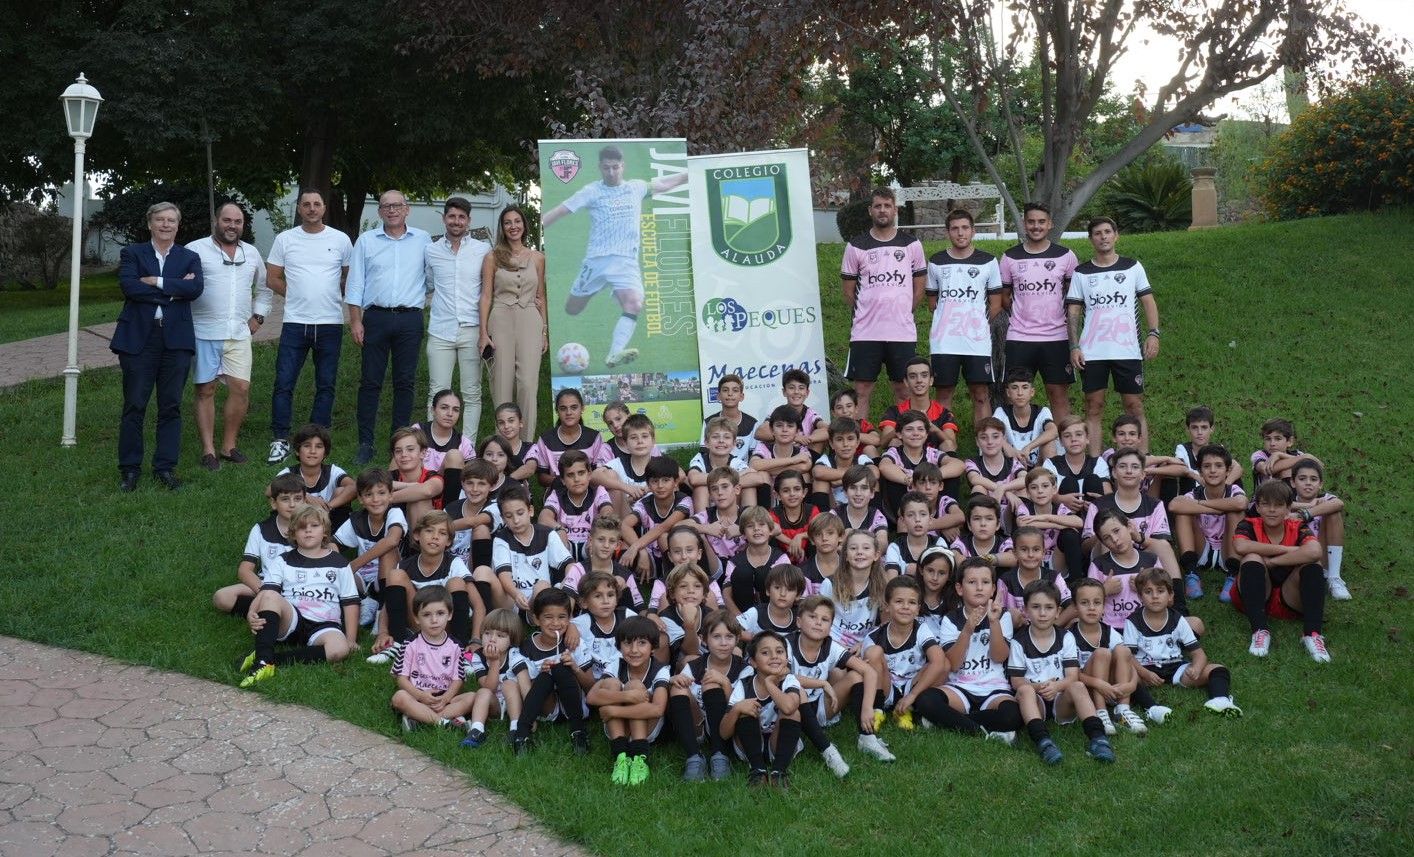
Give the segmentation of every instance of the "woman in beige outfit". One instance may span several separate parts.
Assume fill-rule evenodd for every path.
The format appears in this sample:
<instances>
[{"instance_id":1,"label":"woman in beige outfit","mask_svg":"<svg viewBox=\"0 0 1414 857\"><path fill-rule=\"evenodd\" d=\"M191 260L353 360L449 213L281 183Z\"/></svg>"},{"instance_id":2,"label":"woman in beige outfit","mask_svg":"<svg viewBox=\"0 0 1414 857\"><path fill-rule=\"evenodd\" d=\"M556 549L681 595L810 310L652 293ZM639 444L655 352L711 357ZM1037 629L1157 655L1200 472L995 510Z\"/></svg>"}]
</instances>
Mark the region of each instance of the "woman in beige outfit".
<instances>
[{"instance_id":1,"label":"woman in beige outfit","mask_svg":"<svg viewBox=\"0 0 1414 857\"><path fill-rule=\"evenodd\" d=\"M483 286L480 299L481 319L480 346L483 352L489 345L495 352L491 378L492 397L496 406L509 401L517 403L522 413L522 440L532 442L536 439L537 403L541 358L548 348L548 333L545 312L545 259L543 254L525 245L526 221L520 208L513 205L504 209L500 217L497 241L492 252L484 258L482 273Z\"/></svg>"}]
</instances>

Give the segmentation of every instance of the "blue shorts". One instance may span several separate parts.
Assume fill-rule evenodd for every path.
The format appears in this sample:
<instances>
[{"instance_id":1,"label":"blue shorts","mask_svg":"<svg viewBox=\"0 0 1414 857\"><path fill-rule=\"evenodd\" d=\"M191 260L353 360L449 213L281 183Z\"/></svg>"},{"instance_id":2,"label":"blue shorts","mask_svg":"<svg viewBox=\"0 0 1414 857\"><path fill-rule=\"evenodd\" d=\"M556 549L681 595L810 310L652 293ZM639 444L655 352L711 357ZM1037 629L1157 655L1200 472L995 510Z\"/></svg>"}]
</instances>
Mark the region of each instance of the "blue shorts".
<instances>
[{"instance_id":1,"label":"blue shorts","mask_svg":"<svg viewBox=\"0 0 1414 857\"><path fill-rule=\"evenodd\" d=\"M250 339L235 339L215 340L196 338L193 384L206 384L222 376L246 381L250 381L252 365L252 351Z\"/></svg>"}]
</instances>

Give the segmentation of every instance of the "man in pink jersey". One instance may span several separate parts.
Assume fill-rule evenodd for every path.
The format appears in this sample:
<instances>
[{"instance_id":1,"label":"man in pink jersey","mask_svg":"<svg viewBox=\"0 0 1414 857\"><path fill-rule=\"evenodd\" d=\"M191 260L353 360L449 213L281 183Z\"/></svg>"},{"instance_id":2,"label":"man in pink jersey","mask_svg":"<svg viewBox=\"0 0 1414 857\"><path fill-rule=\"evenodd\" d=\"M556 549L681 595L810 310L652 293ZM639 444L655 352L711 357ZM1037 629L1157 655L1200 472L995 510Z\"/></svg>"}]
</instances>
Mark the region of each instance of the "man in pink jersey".
<instances>
[{"instance_id":1,"label":"man in pink jersey","mask_svg":"<svg viewBox=\"0 0 1414 857\"><path fill-rule=\"evenodd\" d=\"M896 224L896 199L893 189L879 187L872 191L870 209L871 229L851 239L845 247L841 273L844 301L854 311L845 377L852 381L857 399L857 414L868 416L871 396L881 367L886 365L896 401L906 396L903 385L907 361L915 355L918 336L914 313L922 301L928 268L922 244L916 237L900 234ZM1060 335L1064 339L1064 322Z\"/></svg>"},{"instance_id":2,"label":"man in pink jersey","mask_svg":"<svg viewBox=\"0 0 1414 857\"><path fill-rule=\"evenodd\" d=\"M1024 241L1005 251L1000 261L1002 291L991 298L991 315L1006 307L1011 313L1005 346L1006 369L1023 368L1042 376L1053 417L1058 421L1070 414L1069 389L1074 380L1067 339L1065 296L1078 261L1073 251L1049 240L1052 223L1049 209L1040 203L1025 204L1023 215Z\"/></svg>"}]
</instances>

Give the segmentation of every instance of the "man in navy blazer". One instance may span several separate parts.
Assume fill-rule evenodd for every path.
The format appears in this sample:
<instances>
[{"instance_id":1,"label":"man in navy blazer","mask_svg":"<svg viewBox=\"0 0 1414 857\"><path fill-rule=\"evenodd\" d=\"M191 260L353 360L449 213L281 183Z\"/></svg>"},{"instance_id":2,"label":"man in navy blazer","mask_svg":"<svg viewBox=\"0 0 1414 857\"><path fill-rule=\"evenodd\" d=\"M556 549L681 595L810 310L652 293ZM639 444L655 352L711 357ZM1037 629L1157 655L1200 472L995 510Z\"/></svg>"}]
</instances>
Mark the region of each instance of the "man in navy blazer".
<instances>
[{"instance_id":1,"label":"man in navy blazer","mask_svg":"<svg viewBox=\"0 0 1414 857\"><path fill-rule=\"evenodd\" d=\"M159 202L150 207L146 216L152 241L123 248L120 256L119 281L125 300L110 347L118 355L123 377L124 402L119 432L118 455L122 491L133 491L137 485L144 456L142 435L146 409L155 389L157 398L156 446L151 465L155 479L172 491L181 485L174 472L181 446L181 403L196 346L190 304L204 290L200 256L175 242L181 211L173 203Z\"/></svg>"}]
</instances>

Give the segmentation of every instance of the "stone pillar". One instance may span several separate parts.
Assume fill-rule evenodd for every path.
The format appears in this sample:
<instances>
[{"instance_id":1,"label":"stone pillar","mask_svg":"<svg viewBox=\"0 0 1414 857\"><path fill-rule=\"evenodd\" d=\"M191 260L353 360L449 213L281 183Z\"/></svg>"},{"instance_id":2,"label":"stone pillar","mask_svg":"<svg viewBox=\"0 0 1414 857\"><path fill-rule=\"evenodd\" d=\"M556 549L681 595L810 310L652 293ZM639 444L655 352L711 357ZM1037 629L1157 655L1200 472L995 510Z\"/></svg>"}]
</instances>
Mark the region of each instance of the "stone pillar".
<instances>
[{"instance_id":1,"label":"stone pillar","mask_svg":"<svg viewBox=\"0 0 1414 857\"><path fill-rule=\"evenodd\" d=\"M1193 179L1192 192L1192 221L1190 230L1218 227L1217 204L1217 195L1214 178L1217 170L1211 167L1198 167L1191 170Z\"/></svg>"}]
</instances>

